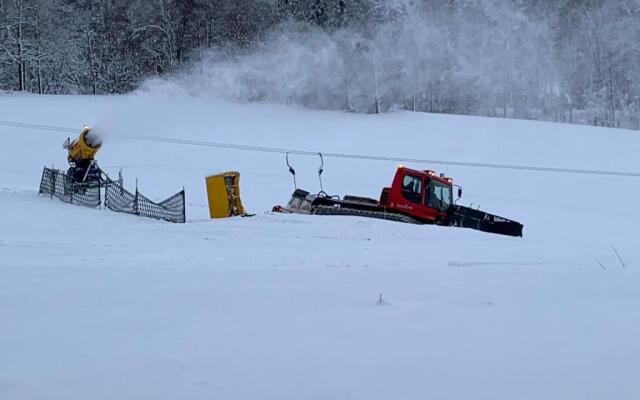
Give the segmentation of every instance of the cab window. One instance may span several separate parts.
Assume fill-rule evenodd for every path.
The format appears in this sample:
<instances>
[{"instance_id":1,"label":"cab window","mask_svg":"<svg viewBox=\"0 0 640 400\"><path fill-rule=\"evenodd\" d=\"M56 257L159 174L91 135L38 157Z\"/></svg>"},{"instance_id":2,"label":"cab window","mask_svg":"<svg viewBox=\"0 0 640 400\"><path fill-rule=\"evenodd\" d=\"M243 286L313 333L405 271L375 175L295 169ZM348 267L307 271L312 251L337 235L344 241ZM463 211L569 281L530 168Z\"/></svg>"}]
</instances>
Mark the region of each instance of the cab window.
<instances>
[{"instance_id":1,"label":"cab window","mask_svg":"<svg viewBox=\"0 0 640 400\"><path fill-rule=\"evenodd\" d=\"M409 175L405 175L402 182L402 186L401 190L403 197L412 202L417 203L421 203L421 194L422 190L420 178L415 176Z\"/></svg>"},{"instance_id":2,"label":"cab window","mask_svg":"<svg viewBox=\"0 0 640 400\"><path fill-rule=\"evenodd\" d=\"M428 207L437 209L445 211L451 206L452 202L452 190L451 186L438 182L434 180L428 179L424 184L428 187L427 192L428 194L425 199L425 205Z\"/></svg>"}]
</instances>

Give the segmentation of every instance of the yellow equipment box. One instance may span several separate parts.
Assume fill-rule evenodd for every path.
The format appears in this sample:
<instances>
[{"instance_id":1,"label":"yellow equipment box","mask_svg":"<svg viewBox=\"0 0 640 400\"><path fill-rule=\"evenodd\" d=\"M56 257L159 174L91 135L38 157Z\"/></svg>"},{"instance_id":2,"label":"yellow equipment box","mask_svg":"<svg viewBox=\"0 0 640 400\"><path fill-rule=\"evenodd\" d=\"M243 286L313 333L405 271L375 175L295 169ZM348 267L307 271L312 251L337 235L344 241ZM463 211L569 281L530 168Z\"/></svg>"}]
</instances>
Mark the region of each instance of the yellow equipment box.
<instances>
[{"instance_id":1,"label":"yellow equipment box","mask_svg":"<svg viewBox=\"0 0 640 400\"><path fill-rule=\"evenodd\" d=\"M232 171L206 177L206 184L210 215L211 218L225 218L233 216L245 216L246 214L240 198L239 181L240 176L239 172Z\"/></svg>"}]
</instances>

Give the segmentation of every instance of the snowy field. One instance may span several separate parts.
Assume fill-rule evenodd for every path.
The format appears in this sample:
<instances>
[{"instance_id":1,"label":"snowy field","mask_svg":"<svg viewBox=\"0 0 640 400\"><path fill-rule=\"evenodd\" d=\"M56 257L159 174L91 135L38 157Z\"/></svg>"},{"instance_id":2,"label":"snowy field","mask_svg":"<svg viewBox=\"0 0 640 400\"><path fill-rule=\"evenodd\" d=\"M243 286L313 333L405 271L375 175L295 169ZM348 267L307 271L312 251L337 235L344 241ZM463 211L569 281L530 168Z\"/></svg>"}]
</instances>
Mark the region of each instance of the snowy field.
<instances>
[{"instance_id":1,"label":"snowy field","mask_svg":"<svg viewBox=\"0 0 640 400\"><path fill-rule=\"evenodd\" d=\"M126 187L133 188L136 178L142 193L159 200L186 187L188 223L175 224L69 205L36 195L43 165L66 167L66 153L60 146L67 134L0 126L0 399L636 399L640 398L640 238L640 179L616 177L420 165L407 166L442 171L464 187L463 202L524 223L524 238L501 237L464 229L409 225L357 218L270 214L272 205L286 203L294 187L282 155L134 140L131 136L169 137L327 152L639 172L640 136L637 132L535 122L397 112L378 116L302 110L270 105L242 105L186 96L165 88L123 97L56 97L0 94L0 120L78 128L89 123L106 138L97 160L114 177L122 169ZM326 158L323 188L330 193L378 196L381 188L390 184L396 163ZM240 170L243 203L256 217L209 221L203 177L227 170ZM299 186L317 192L317 158L292 155Z\"/></svg>"}]
</instances>

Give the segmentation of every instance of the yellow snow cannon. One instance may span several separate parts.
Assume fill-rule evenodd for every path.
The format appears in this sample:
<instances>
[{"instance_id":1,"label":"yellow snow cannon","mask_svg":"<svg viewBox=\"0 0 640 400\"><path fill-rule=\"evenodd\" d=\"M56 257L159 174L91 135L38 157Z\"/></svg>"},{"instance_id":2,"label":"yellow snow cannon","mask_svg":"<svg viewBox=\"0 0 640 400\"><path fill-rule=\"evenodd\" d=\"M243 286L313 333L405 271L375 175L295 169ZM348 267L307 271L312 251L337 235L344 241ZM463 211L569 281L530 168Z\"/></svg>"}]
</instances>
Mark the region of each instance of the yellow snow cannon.
<instances>
[{"instance_id":1,"label":"yellow snow cannon","mask_svg":"<svg viewBox=\"0 0 640 400\"><path fill-rule=\"evenodd\" d=\"M98 135L91 131L91 127L85 126L82 130L78 138L72 141L68 138L63 147L68 150L68 160L77 162L84 160L93 159L101 147L102 143L101 139Z\"/></svg>"},{"instance_id":2,"label":"yellow snow cannon","mask_svg":"<svg viewBox=\"0 0 640 400\"><path fill-rule=\"evenodd\" d=\"M67 175L73 179L80 182L99 181L101 173L94 159L95 156L102 146L102 141L101 137L92 131L90 127L85 126L78 137L72 141L68 137L62 147L68 150L68 161L70 165Z\"/></svg>"},{"instance_id":3,"label":"yellow snow cannon","mask_svg":"<svg viewBox=\"0 0 640 400\"><path fill-rule=\"evenodd\" d=\"M206 185L210 215L211 219L218 218L225 218L233 216L250 216L245 210L242 204L240 197L239 180L240 176L239 172L231 171L206 177Z\"/></svg>"}]
</instances>

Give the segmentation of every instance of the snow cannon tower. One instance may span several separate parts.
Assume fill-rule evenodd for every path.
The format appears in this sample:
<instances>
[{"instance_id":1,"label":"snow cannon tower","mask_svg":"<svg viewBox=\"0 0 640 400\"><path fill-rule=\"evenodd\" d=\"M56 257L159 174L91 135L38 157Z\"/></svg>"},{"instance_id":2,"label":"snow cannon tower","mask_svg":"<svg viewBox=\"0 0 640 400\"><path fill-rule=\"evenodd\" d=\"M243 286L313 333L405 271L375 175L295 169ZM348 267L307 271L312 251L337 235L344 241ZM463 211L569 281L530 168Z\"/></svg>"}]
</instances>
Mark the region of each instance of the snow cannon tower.
<instances>
[{"instance_id":1,"label":"snow cannon tower","mask_svg":"<svg viewBox=\"0 0 640 400\"><path fill-rule=\"evenodd\" d=\"M68 160L70 167L67 172L67 176L78 182L87 182L100 181L101 177L101 172L94 158L97 153L100 149L102 145L102 140L100 136L92 131L90 127L85 126L78 137L72 141L68 137L62 147L68 150Z\"/></svg>"}]
</instances>

